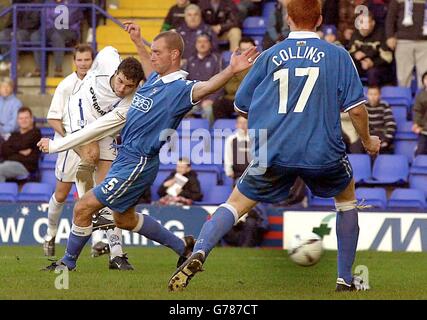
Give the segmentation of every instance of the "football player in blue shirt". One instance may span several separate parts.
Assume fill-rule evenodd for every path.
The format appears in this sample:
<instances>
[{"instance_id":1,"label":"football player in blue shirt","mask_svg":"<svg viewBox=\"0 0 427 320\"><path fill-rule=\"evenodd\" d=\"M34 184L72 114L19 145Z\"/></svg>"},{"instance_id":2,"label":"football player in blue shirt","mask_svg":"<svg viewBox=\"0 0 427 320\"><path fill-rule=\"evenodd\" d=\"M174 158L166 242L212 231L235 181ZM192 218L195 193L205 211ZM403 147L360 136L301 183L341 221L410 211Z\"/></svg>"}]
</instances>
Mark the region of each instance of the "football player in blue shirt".
<instances>
[{"instance_id":1,"label":"football player in blue shirt","mask_svg":"<svg viewBox=\"0 0 427 320\"><path fill-rule=\"evenodd\" d=\"M185 81L187 73L179 69L184 46L182 37L174 31L166 31L155 37L151 46L151 55L145 50L138 24L126 23L126 29L130 34L132 40L136 45L147 80L143 86L136 91L128 112L126 122L121 134L123 142L118 155L104 181L83 196L75 205L73 223L64 257L48 266L45 270L54 270L61 265L66 267L70 270L75 269L78 256L92 234L92 214L106 206L113 210L114 221L118 228L135 232L172 249L180 256L178 266L187 259L192 251L194 239L187 237L184 241L165 228L151 216L135 212L135 206L143 193L154 182L159 166L159 151L165 141L162 136L171 129L176 129L184 116L198 101L221 88L236 74L252 66L259 54L255 46L240 54L234 53L227 68L207 81Z\"/></svg>"},{"instance_id":2,"label":"football player in blue shirt","mask_svg":"<svg viewBox=\"0 0 427 320\"><path fill-rule=\"evenodd\" d=\"M288 21L291 31L289 37L261 54L239 88L235 100L235 109L247 118L250 131L260 135L261 130L267 131L267 145L251 135L253 159L258 154L261 159L252 162L238 182L227 202L218 208L211 219L205 223L198 238L191 257L175 271L169 282L169 289L173 291L182 290L193 276L200 270L211 250L239 219L259 202L280 202L288 196L289 190L298 176L302 178L314 194L321 197L334 197L337 211L336 223L338 244L338 275L336 291L356 290L351 272L355 256L359 232L354 180L351 166L346 155L341 133L340 112L348 112L367 152L376 156L380 147L380 139L369 134L368 119L362 85L350 55L344 49L319 39L315 32L322 22L320 0L291 0L288 5Z\"/></svg>"}]
</instances>

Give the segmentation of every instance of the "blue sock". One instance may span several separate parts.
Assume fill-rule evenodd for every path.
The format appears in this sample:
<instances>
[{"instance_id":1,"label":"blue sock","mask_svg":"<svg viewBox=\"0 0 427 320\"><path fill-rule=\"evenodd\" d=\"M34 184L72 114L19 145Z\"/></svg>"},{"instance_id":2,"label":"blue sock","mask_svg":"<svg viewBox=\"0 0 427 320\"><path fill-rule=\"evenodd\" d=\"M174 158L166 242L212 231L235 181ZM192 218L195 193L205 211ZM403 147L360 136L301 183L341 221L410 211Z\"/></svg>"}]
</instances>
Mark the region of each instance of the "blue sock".
<instances>
[{"instance_id":1,"label":"blue sock","mask_svg":"<svg viewBox=\"0 0 427 320\"><path fill-rule=\"evenodd\" d=\"M88 227L79 227L73 224L67 243L65 254L61 261L66 264L68 268L72 268L72 269L76 267L76 262L83 248L88 240L90 239L92 231L92 224Z\"/></svg>"},{"instance_id":2,"label":"blue sock","mask_svg":"<svg viewBox=\"0 0 427 320\"><path fill-rule=\"evenodd\" d=\"M207 257L209 253L217 244L232 228L235 223L235 217L233 213L234 209L231 206L222 204L224 205L219 206L209 221L205 222L200 233L194 248L193 252L202 251L205 253L205 257Z\"/></svg>"},{"instance_id":3,"label":"blue sock","mask_svg":"<svg viewBox=\"0 0 427 320\"><path fill-rule=\"evenodd\" d=\"M149 215L142 214L138 214L139 220L137 227L133 231L138 233L144 236L149 239L157 242L172 249L179 255L183 255L185 250L185 246L184 241L177 237L172 232L165 228L158 222Z\"/></svg>"},{"instance_id":4,"label":"blue sock","mask_svg":"<svg viewBox=\"0 0 427 320\"><path fill-rule=\"evenodd\" d=\"M344 279L347 284L352 283L352 265L354 263L359 233L358 218L358 212L356 208L346 211L338 211L336 218L336 229L338 248L338 255L337 259L338 267L338 277Z\"/></svg>"}]
</instances>

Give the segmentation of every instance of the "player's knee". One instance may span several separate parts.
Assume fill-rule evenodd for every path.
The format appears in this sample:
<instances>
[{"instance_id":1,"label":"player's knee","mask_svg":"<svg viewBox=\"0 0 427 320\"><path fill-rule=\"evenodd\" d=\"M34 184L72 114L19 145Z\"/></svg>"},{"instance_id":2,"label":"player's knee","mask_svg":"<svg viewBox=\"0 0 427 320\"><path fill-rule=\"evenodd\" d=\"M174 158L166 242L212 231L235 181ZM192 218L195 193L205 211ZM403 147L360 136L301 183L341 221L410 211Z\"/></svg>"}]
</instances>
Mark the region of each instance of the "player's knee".
<instances>
[{"instance_id":1,"label":"player's knee","mask_svg":"<svg viewBox=\"0 0 427 320\"><path fill-rule=\"evenodd\" d=\"M56 191L55 194L55 198L56 202L60 203L64 203L66 200L68 194L64 192L60 191Z\"/></svg>"},{"instance_id":2,"label":"player's knee","mask_svg":"<svg viewBox=\"0 0 427 320\"><path fill-rule=\"evenodd\" d=\"M136 217L129 216L123 217L125 216L115 215L114 216L114 220L117 227L124 230L128 230L132 231L135 227L136 226L138 221L137 222Z\"/></svg>"},{"instance_id":3,"label":"player's knee","mask_svg":"<svg viewBox=\"0 0 427 320\"><path fill-rule=\"evenodd\" d=\"M73 214L74 218L74 222L78 225L80 225L84 224L92 219L92 213L87 204L84 200L79 200L75 205Z\"/></svg>"}]
</instances>

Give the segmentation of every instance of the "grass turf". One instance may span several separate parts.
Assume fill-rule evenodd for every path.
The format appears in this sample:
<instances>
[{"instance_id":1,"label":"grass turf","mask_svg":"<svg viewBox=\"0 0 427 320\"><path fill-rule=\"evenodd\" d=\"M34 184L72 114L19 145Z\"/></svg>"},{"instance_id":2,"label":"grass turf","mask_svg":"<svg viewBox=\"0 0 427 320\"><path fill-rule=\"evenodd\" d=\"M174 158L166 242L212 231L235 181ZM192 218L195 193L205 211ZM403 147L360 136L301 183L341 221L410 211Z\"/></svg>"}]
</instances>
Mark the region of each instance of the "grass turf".
<instances>
[{"instance_id":1,"label":"grass turf","mask_svg":"<svg viewBox=\"0 0 427 320\"><path fill-rule=\"evenodd\" d=\"M408 253L358 252L355 265L366 265L369 269L369 280L372 290L368 292L334 293L334 286L336 275L336 252L330 251L326 252L319 263L312 267L299 267L289 260L285 251L278 250L230 248L216 248L211 254L204 267L206 271L197 275L184 292L174 293L168 292L167 285L170 276L175 269L177 257L171 250L164 248L140 248L128 247L129 259L136 271L126 272L109 270L107 257L90 258L88 247L84 250L79 260L77 272L69 272L69 290L55 290L55 280L58 274L38 271L50 263L42 254L42 247L1 247L0 249L0 299L162 299L194 300L263 299L427 299L427 275L425 268L427 261L427 253ZM56 251L61 254L65 247L59 246Z\"/></svg>"}]
</instances>

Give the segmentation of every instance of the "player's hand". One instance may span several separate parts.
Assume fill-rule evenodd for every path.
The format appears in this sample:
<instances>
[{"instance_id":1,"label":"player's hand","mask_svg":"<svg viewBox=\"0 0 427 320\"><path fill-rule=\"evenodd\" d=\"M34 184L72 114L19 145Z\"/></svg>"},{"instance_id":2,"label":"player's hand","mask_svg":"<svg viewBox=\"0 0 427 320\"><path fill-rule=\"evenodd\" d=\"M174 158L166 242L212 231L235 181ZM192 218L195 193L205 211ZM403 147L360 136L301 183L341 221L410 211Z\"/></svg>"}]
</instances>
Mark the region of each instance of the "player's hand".
<instances>
[{"instance_id":1,"label":"player's hand","mask_svg":"<svg viewBox=\"0 0 427 320\"><path fill-rule=\"evenodd\" d=\"M369 155L373 156L378 154L380 149L381 143L381 141L379 137L377 136L370 136L369 140L366 142L362 142L365 149Z\"/></svg>"},{"instance_id":2,"label":"player's hand","mask_svg":"<svg viewBox=\"0 0 427 320\"><path fill-rule=\"evenodd\" d=\"M255 46L250 48L238 55L238 49L236 49L233 53L231 57L230 64L231 69L234 74L238 73L251 67L253 64L255 60L260 54Z\"/></svg>"},{"instance_id":3,"label":"player's hand","mask_svg":"<svg viewBox=\"0 0 427 320\"><path fill-rule=\"evenodd\" d=\"M39 150L45 153L48 153L49 151L49 145L50 139L48 138L42 138L37 144L37 145L39 148Z\"/></svg>"},{"instance_id":4,"label":"player's hand","mask_svg":"<svg viewBox=\"0 0 427 320\"><path fill-rule=\"evenodd\" d=\"M131 40L136 44L140 44L141 40L141 29L139 25L131 21L125 21L124 23L125 31L129 33Z\"/></svg>"}]
</instances>

